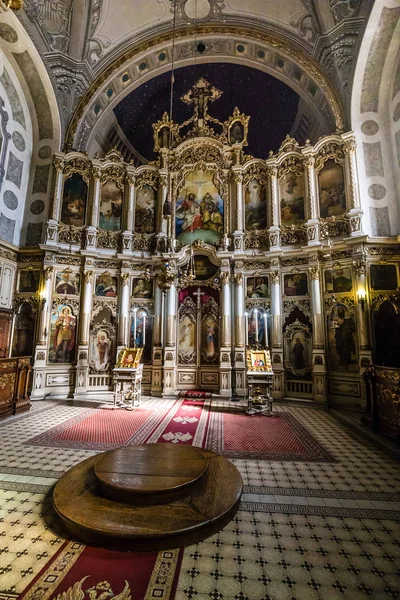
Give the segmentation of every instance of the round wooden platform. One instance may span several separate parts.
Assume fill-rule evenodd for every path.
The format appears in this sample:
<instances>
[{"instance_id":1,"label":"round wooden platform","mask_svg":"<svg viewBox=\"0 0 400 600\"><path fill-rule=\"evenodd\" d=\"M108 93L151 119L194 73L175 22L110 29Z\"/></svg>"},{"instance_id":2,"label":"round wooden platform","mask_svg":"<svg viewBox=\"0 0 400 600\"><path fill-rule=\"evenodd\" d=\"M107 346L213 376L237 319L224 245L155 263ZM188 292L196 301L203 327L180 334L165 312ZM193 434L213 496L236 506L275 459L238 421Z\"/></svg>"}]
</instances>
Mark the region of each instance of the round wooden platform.
<instances>
[{"instance_id":1,"label":"round wooden platform","mask_svg":"<svg viewBox=\"0 0 400 600\"><path fill-rule=\"evenodd\" d=\"M237 512L243 485L240 473L229 461L213 452L196 447L167 444L148 444L140 446L124 447L89 458L72 468L59 480L54 489L53 502L56 511L72 535L88 544L134 550L165 549L194 543L211 535L226 525Z\"/></svg>"}]
</instances>

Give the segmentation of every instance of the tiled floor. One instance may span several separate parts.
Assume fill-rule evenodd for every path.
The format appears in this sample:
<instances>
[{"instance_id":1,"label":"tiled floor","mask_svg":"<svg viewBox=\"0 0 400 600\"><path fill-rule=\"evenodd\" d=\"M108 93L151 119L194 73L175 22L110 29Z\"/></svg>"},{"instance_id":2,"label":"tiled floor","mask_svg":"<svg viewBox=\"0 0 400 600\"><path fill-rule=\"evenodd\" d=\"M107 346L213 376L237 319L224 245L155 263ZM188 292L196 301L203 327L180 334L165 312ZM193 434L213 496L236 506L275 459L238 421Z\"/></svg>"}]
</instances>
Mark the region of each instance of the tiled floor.
<instances>
[{"instance_id":1,"label":"tiled floor","mask_svg":"<svg viewBox=\"0 0 400 600\"><path fill-rule=\"evenodd\" d=\"M336 463L276 462L242 460L233 461L241 472L245 486L241 507L237 517L219 534L185 550L176 598L182 600L234 599L238 600L287 599L317 599L400 598L400 464L367 439L351 430L324 411L281 405L280 410L291 411L336 458ZM9 419L0 423L0 599L17 597L63 543L65 538L51 507L50 488L68 468L95 453L88 451L30 446L25 441L95 405L88 402L44 401L34 403L30 413ZM148 399L156 406L161 402ZM222 408L228 402L218 401Z\"/></svg>"}]
</instances>

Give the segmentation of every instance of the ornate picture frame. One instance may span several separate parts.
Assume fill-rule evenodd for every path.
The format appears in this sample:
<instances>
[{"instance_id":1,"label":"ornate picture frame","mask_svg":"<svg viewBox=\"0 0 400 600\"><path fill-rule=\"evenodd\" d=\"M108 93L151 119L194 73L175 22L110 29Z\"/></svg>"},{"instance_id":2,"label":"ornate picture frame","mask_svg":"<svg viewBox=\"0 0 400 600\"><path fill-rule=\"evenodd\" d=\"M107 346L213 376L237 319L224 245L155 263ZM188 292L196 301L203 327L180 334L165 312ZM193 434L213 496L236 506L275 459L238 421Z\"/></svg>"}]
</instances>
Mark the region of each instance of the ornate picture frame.
<instances>
[{"instance_id":1,"label":"ornate picture frame","mask_svg":"<svg viewBox=\"0 0 400 600\"><path fill-rule=\"evenodd\" d=\"M247 370L251 372L272 372L272 366L270 354L270 351L265 349L257 350L250 349L246 351Z\"/></svg>"},{"instance_id":2,"label":"ornate picture frame","mask_svg":"<svg viewBox=\"0 0 400 600\"><path fill-rule=\"evenodd\" d=\"M117 359L116 368L137 368L140 362L141 356L142 358L143 348L141 347L130 348L126 347L121 349Z\"/></svg>"}]
</instances>

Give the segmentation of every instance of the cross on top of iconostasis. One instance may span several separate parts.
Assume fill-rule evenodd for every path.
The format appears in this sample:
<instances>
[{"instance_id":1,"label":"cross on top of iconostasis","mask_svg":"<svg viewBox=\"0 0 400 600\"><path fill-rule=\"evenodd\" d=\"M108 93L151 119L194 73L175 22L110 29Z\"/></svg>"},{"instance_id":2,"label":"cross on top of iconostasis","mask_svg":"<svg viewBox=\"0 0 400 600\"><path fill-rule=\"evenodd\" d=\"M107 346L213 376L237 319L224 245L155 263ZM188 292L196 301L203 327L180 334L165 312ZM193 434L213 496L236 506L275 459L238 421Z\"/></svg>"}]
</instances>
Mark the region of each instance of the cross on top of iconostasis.
<instances>
[{"instance_id":1,"label":"cross on top of iconostasis","mask_svg":"<svg viewBox=\"0 0 400 600\"><path fill-rule=\"evenodd\" d=\"M194 104L194 120L198 122L196 124L199 129L204 128L204 124L208 119L208 102L217 100L221 96L223 92L214 87L202 77L194 85L187 93L182 96L181 100L187 104Z\"/></svg>"}]
</instances>

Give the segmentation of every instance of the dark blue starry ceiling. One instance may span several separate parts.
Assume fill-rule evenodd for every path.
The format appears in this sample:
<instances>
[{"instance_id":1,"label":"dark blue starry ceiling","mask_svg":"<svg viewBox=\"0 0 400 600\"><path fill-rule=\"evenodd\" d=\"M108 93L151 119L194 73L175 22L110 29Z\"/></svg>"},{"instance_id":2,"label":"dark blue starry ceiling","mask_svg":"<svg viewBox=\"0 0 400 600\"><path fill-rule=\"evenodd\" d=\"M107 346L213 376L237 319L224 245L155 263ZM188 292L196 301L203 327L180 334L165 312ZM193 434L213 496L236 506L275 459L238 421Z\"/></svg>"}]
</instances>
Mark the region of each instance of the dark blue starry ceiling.
<instances>
[{"instance_id":1,"label":"dark blue starry ceiling","mask_svg":"<svg viewBox=\"0 0 400 600\"><path fill-rule=\"evenodd\" d=\"M173 103L173 121L181 123L193 115L193 108L181 102L180 97L190 89L199 78L203 77L224 93L219 99L209 104L208 113L221 121L227 120L236 106L244 113L250 116L248 142L245 152L259 158L267 158L269 151L278 149L285 137L290 131L296 117L299 100L299 95L281 81L261 71L244 66L227 63L214 63L183 67L175 70L174 98ZM157 156L153 151L153 133L152 124L160 119L165 110L169 115L171 73L167 72L142 85L123 99L114 110L119 124L128 139L136 150L148 160L154 160Z\"/></svg>"}]
</instances>

